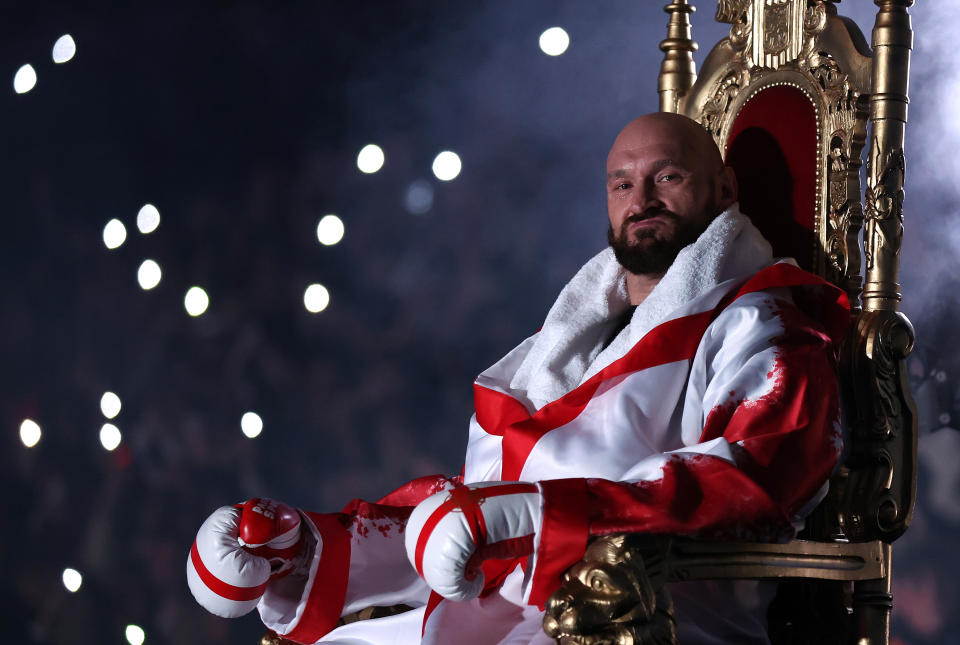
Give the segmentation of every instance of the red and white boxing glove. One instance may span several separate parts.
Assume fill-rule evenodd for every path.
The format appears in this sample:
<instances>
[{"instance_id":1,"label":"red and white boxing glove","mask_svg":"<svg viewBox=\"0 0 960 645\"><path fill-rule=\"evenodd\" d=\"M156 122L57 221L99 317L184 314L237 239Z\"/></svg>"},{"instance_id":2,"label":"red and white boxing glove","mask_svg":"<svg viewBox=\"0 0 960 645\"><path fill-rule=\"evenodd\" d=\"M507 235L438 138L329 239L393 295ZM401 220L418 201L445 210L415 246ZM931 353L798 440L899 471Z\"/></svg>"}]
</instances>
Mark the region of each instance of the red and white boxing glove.
<instances>
[{"instance_id":1,"label":"red and white boxing glove","mask_svg":"<svg viewBox=\"0 0 960 645\"><path fill-rule=\"evenodd\" d=\"M242 616L255 608L269 581L289 574L302 558L305 542L300 531L301 519L299 513L289 506L269 499L254 498L241 505L220 507L201 525L187 561L187 577L189 588L200 605L218 616L229 618Z\"/></svg>"},{"instance_id":2,"label":"red and white boxing glove","mask_svg":"<svg viewBox=\"0 0 960 645\"><path fill-rule=\"evenodd\" d=\"M493 558L501 559L527 556L533 553L535 536L541 525L542 511L542 496L536 484L520 482L485 482L468 485L459 485L426 498L413 511L406 525L405 546L408 557L418 573L434 591L451 600L467 600L477 597L484 588L484 575L479 566L486 560Z\"/></svg>"}]
</instances>

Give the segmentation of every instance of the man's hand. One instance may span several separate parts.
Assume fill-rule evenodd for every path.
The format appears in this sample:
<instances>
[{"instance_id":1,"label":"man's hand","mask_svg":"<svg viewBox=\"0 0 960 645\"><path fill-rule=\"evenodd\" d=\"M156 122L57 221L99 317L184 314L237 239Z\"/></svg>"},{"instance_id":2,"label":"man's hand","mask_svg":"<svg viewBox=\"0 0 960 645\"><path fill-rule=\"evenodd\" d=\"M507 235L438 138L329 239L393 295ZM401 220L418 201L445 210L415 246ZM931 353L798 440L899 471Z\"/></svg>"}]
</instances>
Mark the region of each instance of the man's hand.
<instances>
[{"instance_id":1,"label":"man's hand","mask_svg":"<svg viewBox=\"0 0 960 645\"><path fill-rule=\"evenodd\" d=\"M265 591L269 580L284 576L293 571L302 558L306 541L302 536L300 515L295 509L272 500L256 498L236 506L225 506L218 509L201 525L187 561L187 578L190 589L197 601L211 613L228 618L242 616L253 609Z\"/></svg>"},{"instance_id":2,"label":"man's hand","mask_svg":"<svg viewBox=\"0 0 960 645\"><path fill-rule=\"evenodd\" d=\"M408 557L419 574L434 591L451 600L469 600L479 595L484 588L484 576L480 567L485 560L524 557L533 553L535 535L541 524L542 497L536 484L519 482L485 482L471 485L460 485L427 498L415 508L407 523L405 545Z\"/></svg>"}]
</instances>

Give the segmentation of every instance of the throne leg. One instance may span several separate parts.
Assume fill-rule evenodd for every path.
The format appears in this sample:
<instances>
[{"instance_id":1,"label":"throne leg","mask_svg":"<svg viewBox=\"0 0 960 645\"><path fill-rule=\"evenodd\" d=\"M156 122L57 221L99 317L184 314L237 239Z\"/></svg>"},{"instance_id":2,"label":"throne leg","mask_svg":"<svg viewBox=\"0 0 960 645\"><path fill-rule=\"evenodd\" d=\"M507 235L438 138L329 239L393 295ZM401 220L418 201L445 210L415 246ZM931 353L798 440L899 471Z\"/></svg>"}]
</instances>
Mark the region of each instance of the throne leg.
<instances>
[{"instance_id":1,"label":"throne leg","mask_svg":"<svg viewBox=\"0 0 960 645\"><path fill-rule=\"evenodd\" d=\"M883 545L886 551L885 558L888 563L883 578L857 581L854 585L853 610L854 638L853 642L857 645L889 645L890 619L892 607L890 560L891 545Z\"/></svg>"}]
</instances>

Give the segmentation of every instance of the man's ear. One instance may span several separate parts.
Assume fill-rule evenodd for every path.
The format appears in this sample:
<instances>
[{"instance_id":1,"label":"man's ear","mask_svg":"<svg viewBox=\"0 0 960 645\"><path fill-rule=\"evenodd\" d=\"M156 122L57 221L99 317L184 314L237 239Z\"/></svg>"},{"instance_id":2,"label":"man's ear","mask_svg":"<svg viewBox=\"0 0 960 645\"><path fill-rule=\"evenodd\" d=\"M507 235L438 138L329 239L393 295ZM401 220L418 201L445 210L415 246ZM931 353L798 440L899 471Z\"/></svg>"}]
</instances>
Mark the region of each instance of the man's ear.
<instances>
[{"instance_id":1,"label":"man's ear","mask_svg":"<svg viewBox=\"0 0 960 645\"><path fill-rule=\"evenodd\" d=\"M717 199L718 205L722 210L726 210L731 205L739 199L737 178L732 167L724 166L717 178Z\"/></svg>"}]
</instances>

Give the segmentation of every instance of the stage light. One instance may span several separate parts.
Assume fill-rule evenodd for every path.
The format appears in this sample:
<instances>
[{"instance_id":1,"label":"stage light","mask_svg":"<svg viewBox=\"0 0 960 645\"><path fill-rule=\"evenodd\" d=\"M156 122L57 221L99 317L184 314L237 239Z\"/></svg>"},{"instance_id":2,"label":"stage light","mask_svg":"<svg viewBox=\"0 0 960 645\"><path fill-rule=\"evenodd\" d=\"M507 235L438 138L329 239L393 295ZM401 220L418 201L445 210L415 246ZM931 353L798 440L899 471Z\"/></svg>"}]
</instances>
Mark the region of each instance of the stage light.
<instances>
[{"instance_id":1,"label":"stage light","mask_svg":"<svg viewBox=\"0 0 960 645\"><path fill-rule=\"evenodd\" d=\"M338 216L331 214L327 214L322 217L318 224L316 233L319 242L326 246L336 245L343 238L345 229L342 221Z\"/></svg>"},{"instance_id":2,"label":"stage light","mask_svg":"<svg viewBox=\"0 0 960 645\"><path fill-rule=\"evenodd\" d=\"M435 176L442 181L449 181L457 177L461 170L461 161L458 155L451 151L443 151L437 155L432 164L432 169Z\"/></svg>"},{"instance_id":3,"label":"stage light","mask_svg":"<svg viewBox=\"0 0 960 645\"><path fill-rule=\"evenodd\" d=\"M100 406L102 412L105 418L109 419L113 419L120 413L122 406L121 401L117 394L107 390L101 397Z\"/></svg>"},{"instance_id":4,"label":"stage light","mask_svg":"<svg viewBox=\"0 0 960 645\"><path fill-rule=\"evenodd\" d=\"M53 61L58 64L70 61L74 56L76 52L76 45L74 40L70 34L65 34L58 39L53 46L52 55Z\"/></svg>"},{"instance_id":5,"label":"stage light","mask_svg":"<svg viewBox=\"0 0 960 645\"><path fill-rule=\"evenodd\" d=\"M62 581L66 589L72 593L78 592L82 584L82 575L76 570L72 568L65 568L62 574Z\"/></svg>"},{"instance_id":6,"label":"stage light","mask_svg":"<svg viewBox=\"0 0 960 645\"><path fill-rule=\"evenodd\" d=\"M143 629L136 625L132 624L125 627L125 636L129 645L142 645L145 641L145 633Z\"/></svg>"},{"instance_id":7,"label":"stage light","mask_svg":"<svg viewBox=\"0 0 960 645\"><path fill-rule=\"evenodd\" d=\"M312 313L318 313L322 311L328 306L330 298L328 290L323 285L315 283L308 286L303 297L305 308Z\"/></svg>"},{"instance_id":8,"label":"stage light","mask_svg":"<svg viewBox=\"0 0 960 645\"><path fill-rule=\"evenodd\" d=\"M564 53L568 48L570 41L569 36L565 30L560 27L551 27L543 32L539 39L539 46L544 53L550 56L558 56Z\"/></svg>"},{"instance_id":9,"label":"stage light","mask_svg":"<svg viewBox=\"0 0 960 645\"><path fill-rule=\"evenodd\" d=\"M242 415L241 422L241 428L244 435L251 439L260 435L263 429L263 423L260 416L253 412L247 412Z\"/></svg>"},{"instance_id":10,"label":"stage light","mask_svg":"<svg viewBox=\"0 0 960 645\"><path fill-rule=\"evenodd\" d=\"M120 430L114 425L110 423L104 423L99 434L100 441L104 449L111 451L115 449L120 445L122 438Z\"/></svg>"},{"instance_id":11,"label":"stage light","mask_svg":"<svg viewBox=\"0 0 960 645\"><path fill-rule=\"evenodd\" d=\"M412 214L421 215L426 213L432 208L434 196L434 191L433 187L429 182L422 180L413 181L408 187L404 199L404 203L407 210Z\"/></svg>"},{"instance_id":12,"label":"stage light","mask_svg":"<svg viewBox=\"0 0 960 645\"><path fill-rule=\"evenodd\" d=\"M36 72L31 64L25 64L19 68L15 75L13 83L14 89L17 94L23 94L30 91L35 87L37 80Z\"/></svg>"},{"instance_id":13,"label":"stage light","mask_svg":"<svg viewBox=\"0 0 960 645\"><path fill-rule=\"evenodd\" d=\"M209 298L206 292L198 286L194 286L187 291L184 300L184 305L186 310L189 315L194 317L202 315L207 309L209 305Z\"/></svg>"},{"instance_id":14,"label":"stage light","mask_svg":"<svg viewBox=\"0 0 960 645\"><path fill-rule=\"evenodd\" d=\"M30 448L36 446L40 439L42 434L41 428L37 423L30 419L25 419L20 426L19 433L21 441L25 447Z\"/></svg>"},{"instance_id":15,"label":"stage light","mask_svg":"<svg viewBox=\"0 0 960 645\"><path fill-rule=\"evenodd\" d=\"M147 203L138 211L137 218L137 227L142 234L148 234L156 230L160 222L160 215L158 210L154 205Z\"/></svg>"},{"instance_id":16,"label":"stage light","mask_svg":"<svg viewBox=\"0 0 960 645\"><path fill-rule=\"evenodd\" d=\"M103 230L103 240L106 247L111 250L120 247L124 242L126 238L126 228L120 220L116 219L111 219L105 226Z\"/></svg>"},{"instance_id":17,"label":"stage light","mask_svg":"<svg viewBox=\"0 0 960 645\"><path fill-rule=\"evenodd\" d=\"M153 259L147 259L143 261L138 269L137 276L138 282L142 289L149 290L157 286L161 280L162 274L160 267Z\"/></svg>"},{"instance_id":18,"label":"stage light","mask_svg":"<svg viewBox=\"0 0 960 645\"><path fill-rule=\"evenodd\" d=\"M357 166L363 173L370 174L374 173L381 169L385 160L384 152L380 147L374 144L368 144L362 148L357 157Z\"/></svg>"}]
</instances>

